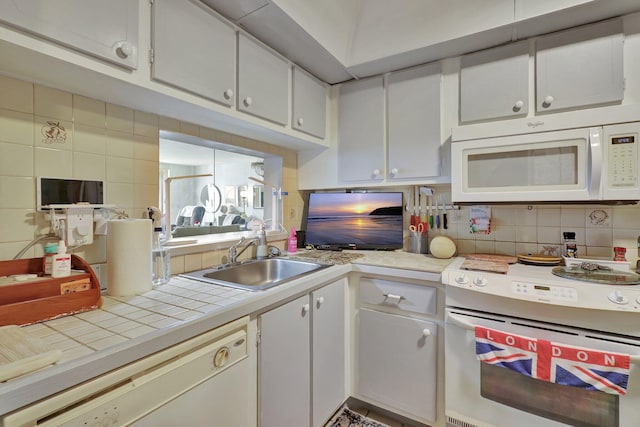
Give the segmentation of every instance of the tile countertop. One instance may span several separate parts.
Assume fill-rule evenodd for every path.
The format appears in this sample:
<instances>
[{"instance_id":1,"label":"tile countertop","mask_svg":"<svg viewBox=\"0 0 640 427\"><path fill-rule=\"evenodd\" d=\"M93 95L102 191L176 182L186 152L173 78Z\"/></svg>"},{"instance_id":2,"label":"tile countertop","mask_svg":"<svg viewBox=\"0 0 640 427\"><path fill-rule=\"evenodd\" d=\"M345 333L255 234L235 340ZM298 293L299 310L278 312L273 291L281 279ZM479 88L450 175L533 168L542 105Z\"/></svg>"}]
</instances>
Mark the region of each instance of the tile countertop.
<instances>
[{"instance_id":1,"label":"tile countertop","mask_svg":"<svg viewBox=\"0 0 640 427\"><path fill-rule=\"evenodd\" d=\"M429 256L404 252L348 251L341 252L301 250L290 257L332 262L335 266L267 290L255 292L208 284L175 276L167 284L139 295L128 297L103 296L103 305L101 309L64 317L23 327L30 334L39 336L52 347L63 351L62 359L55 365L0 384L0 416L21 407L158 351L244 316L262 312L344 276L352 271L368 271L383 274L385 268L401 269L392 271L393 276L422 279L425 273L440 274L453 259L441 260Z\"/></svg>"}]
</instances>

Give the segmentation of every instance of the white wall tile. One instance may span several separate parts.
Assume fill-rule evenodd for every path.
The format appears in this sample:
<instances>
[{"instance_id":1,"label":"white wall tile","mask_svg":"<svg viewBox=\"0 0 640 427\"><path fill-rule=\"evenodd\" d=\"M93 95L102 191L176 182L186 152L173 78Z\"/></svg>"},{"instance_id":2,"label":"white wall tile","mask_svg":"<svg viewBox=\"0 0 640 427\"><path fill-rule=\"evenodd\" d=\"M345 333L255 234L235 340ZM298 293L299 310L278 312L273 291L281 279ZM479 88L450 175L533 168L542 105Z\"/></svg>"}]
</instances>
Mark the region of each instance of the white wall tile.
<instances>
[{"instance_id":1,"label":"white wall tile","mask_svg":"<svg viewBox=\"0 0 640 427\"><path fill-rule=\"evenodd\" d=\"M640 229L640 206L635 205L633 206L623 206L617 207L613 209L612 216L612 227L617 228L631 228Z\"/></svg>"},{"instance_id":2,"label":"white wall tile","mask_svg":"<svg viewBox=\"0 0 640 427\"><path fill-rule=\"evenodd\" d=\"M111 182L132 183L134 182L134 160L130 158L106 156L106 172L107 180Z\"/></svg>"},{"instance_id":3,"label":"white wall tile","mask_svg":"<svg viewBox=\"0 0 640 427\"><path fill-rule=\"evenodd\" d=\"M507 226L511 226L516 225L516 208L510 207L503 207L499 206L492 209L492 225L495 225L497 227Z\"/></svg>"},{"instance_id":4,"label":"white wall tile","mask_svg":"<svg viewBox=\"0 0 640 427\"><path fill-rule=\"evenodd\" d=\"M513 225L508 225L506 226L496 226L494 233L496 241L509 242L516 242L516 227Z\"/></svg>"},{"instance_id":5,"label":"white wall tile","mask_svg":"<svg viewBox=\"0 0 640 427\"><path fill-rule=\"evenodd\" d=\"M516 242L516 254L534 254L538 252L538 247L536 243L535 243Z\"/></svg>"},{"instance_id":6,"label":"white wall tile","mask_svg":"<svg viewBox=\"0 0 640 427\"><path fill-rule=\"evenodd\" d=\"M158 115L139 111L134 111L134 134L140 136L144 136L152 138L158 141L159 131L159 120Z\"/></svg>"},{"instance_id":7,"label":"white wall tile","mask_svg":"<svg viewBox=\"0 0 640 427\"><path fill-rule=\"evenodd\" d=\"M0 109L0 141L26 145L34 145L34 119L33 115L25 113L13 111L5 109Z\"/></svg>"},{"instance_id":8,"label":"white wall tile","mask_svg":"<svg viewBox=\"0 0 640 427\"><path fill-rule=\"evenodd\" d=\"M564 229L574 227L585 227L586 224L585 219L585 208L571 208L561 207L561 225Z\"/></svg>"},{"instance_id":9,"label":"white wall tile","mask_svg":"<svg viewBox=\"0 0 640 427\"><path fill-rule=\"evenodd\" d=\"M0 209L0 218L3 218L0 222L0 235L2 238L3 242L12 242L25 241L23 247L34 238L35 216L35 211L32 209Z\"/></svg>"},{"instance_id":10,"label":"white wall tile","mask_svg":"<svg viewBox=\"0 0 640 427\"><path fill-rule=\"evenodd\" d=\"M134 110L123 106L107 103L106 106L106 125L107 129L117 131L124 132L133 135L134 127Z\"/></svg>"},{"instance_id":11,"label":"white wall tile","mask_svg":"<svg viewBox=\"0 0 640 427\"><path fill-rule=\"evenodd\" d=\"M114 156L130 158L134 158L134 150L133 135L122 132L107 130L106 135L106 154L109 156Z\"/></svg>"},{"instance_id":12,"label":"white wall tile","mask_svg":"<svg viewBox=\"0 0 640 427\"><path fill-rule=\"evenodd\" d=\"M137 158L134 162L134 182L142 184L153 184L157 185L159 180L159 163L156 161L138 160Z\"/></svg>"},{"instance_id":13,"label":"white wall tile","mask_svg":"<svg viewBox=\"0 0 640 427\"><path fill-rule=\"evenodd\" d=\"M35 175L40 176L62 178L72 178L73 174L72 170L73 164L71 151L66 150L37 147L35 149Z\"/></svg>"},{"instance_id":14,"label":"white wall tile","mask_svg":"<svg viewBox=\"0 0 640 427\"><path fill-rule=\"evenodd\" d=\"M495 253L495 247L496 249L495 242L493 241L478 241L477 239L476 244L476 249L475 249L477 253Z\"/></svg>"},{"instance_id":15,"label":"white wall tile","mask_svg":"<svg viewBox=\"0 0 640 427\"><path fill-rule=\"evenodd\" d=\"M516 210L516 224L519 226L537 226L537 212L535 208L529 209L526 207L521 207Z\"/></svg>"},{"instance_id":16,"label":"white wall tile","mask_svg":"<svg viewBox=\"0 0 640 427\"><path fill-rule=\"evenodd\" d=\"M34 129L34 146L46 147L64 150L72 150L73 146L73 122L60 120L42 116L35 116Z\"/></svg>"},{"instance_id":17,"label":"white wall tile","mask_svg":"<svg viewBox=\"0 0 640 427\"><path fill-rule=\"evenodd\" d=\"M561 225L560 214L560 208L538 207L537 210L537 225L544 227L558 227Z\"/></svg>"},{"instance_id":18,"label":"white wall tile","mask_svg":"<svg viewBox=\"0 0 640 427\"><path fill-rule=\"evenodd\" d=\"M586 227L611 227L611 222L612 208L600 208L586 209L586 216L585 221Z\"/></svg>"},{"instance_id":19,"label":"white wall tile","mask_svg":"<svg viewBox=\"0 0 640 427\"><path fill-rule=\"evenodd\" d=\"M88 126L104 129L106 125L106 104L105 102L79 95L73 95L73 110L74 122L76 125L81 124Z\"/></svg>"},{"instance_id":20,"label":"white wall tile","mask_svg":"<svg viewBox=\"0 0 640 427\"><path fill-rule=\"evenodd\" d=\"M12 110L26 113L33 114L34 94L33 84L23 81L4 76L0 76L0 92L3 96L0 96L0 108Z\"/></svg>"},{"instance_id":21,"label":"white wall tile","mask_svg":"<svg viewBox=\"0 0 640 427\"><path fill-rule=\"evenodd\" d=\"M39 85L35 85L34 90L34 114L38 116L42 116L56 119L62 121L73 121L72 94L64 91Z\"/></svg>"},{"instance_id":22,"label":"white wall tile","mask_svg":"<svg viewBox=\"0 0 640 427\"><path fill-rule=\"evenodd\" d=\"M554 227L537 227L537 243L556 244L560 244L561 240L560 226L556 226Z\"/></svg>"},{"instance_id":23,"label":"white wall tile","mask_svg":"<svg viewBox=\"0 0 640 427\"><path fill-rule=\"evenodd\" d=\"M515 242L504 242L496 241L495 244L495 248L496 252L494 253L505 255L516 255L516 246Z\"/></svg>"},{"instance_id":24,"label":"white wall tile","mask_svg":"<svg viewBox=\"0 0 640 427\"><path fill-rule=\"evenodd\" d=\"M36 200L35 199L35 187L34 178L28 177L0 176L0 209L35 209Z\"/></svg>"},{"instance_id":25,"label":"white wall tile","mask_svg":"<svg viewBox=\"0 0 640 427\"><path fill-rule=\"evenodd\" d=\"M34 161L33 155L34 149L32 146L18 144L6 143L0 143L0 174L7 176L25 176L32 177L34 169L33 165Z\"/></svg>"},{"instance_id":26,"label":"white wall tile","mask_svg":"<svg viewBox=\"0 0 640 427\"><path fill-rule=\"evenodd\" d=\"M459 240L457 244L457 254L467 254L476 253L476 242L473 240Z\"/></svg>"},{"instance_id":27,"label":"white wall tile","mask_svg":"<svg viewBox=\"0 0 640 427\"><path fill-rule=\"evenodd\" d=\"M152 138L141 136L134 136L134 159L147 160L157 162L159 161L159 145L157 137L156 138Z\"/></svg>"},{"instance_id":28,"label":"white wall tile","mask_svg":"<svg viewBox=\"0 0 640 427\"><path fill-rule=\"evenodd\" d=\"M73 145L73 149L78 152L92 153L104 156L106 152L106 141L105 130L100 128L92 127L80 124L74 124Z\"/></svg>"},{"instance_id":29,"label":"white wall tile","mask_svg":"<svg viewBox=\"0 0 640 427\"><path fill-rule=\"evenodd\" d=\"M106 200L106 204L114 204L119 207L134 207L134 183L120 183L107 181L105 190Z\"/></svg>"},{"instance_id":30,"label":"white wall tile","mask_svg":"<svg viewBox=\"0 0 640 427\"><path fill-rule=\"evenodd\" d=\"M613 238L611 229L607 228L603 229L597 228L586 228L586 247L597 246L603 246L612 247Z\"/></svg>"},{"instance_id":31,"label":"white wall tile","mask_svg":"<svg viewBox=\"0 0 640 427\"><path fill-rule=\"evenodd\" d=\"M106 173L105 158L104 156L95 154L78 152L73 152L73 171L74 178L97 180L106 180Z\"/></svg>"},{"instance_id":32,"label":"white wall tile","mask_svg":"<svg viewBox=\"0 0 640 427\"><path fill-rule=\"evenodd\" d=\"M516 240L519 242L528 242L533 243L537 242L537 228L534 226L516 226Z\"/></svg>"},{"instance_id":33,"label":"white wall tile","mask_svg":"<svg viewBox=\"0 0 640 427\"><path fill-rule=\"evenodd\" d=\"M134 186L134 207L141 213L136 213L136 216L139 217L144 209L150 206L159 206L159 189L158 184L143 184L135 183Z\"/></svg>"},{"instance_id":34,"label":"white wall tile","mask_svg":"<svg viewBox=\"0 0 640 427\"><path fill-rule=\"evenodd\" d=\"M202 269L202 258L200 254L189 254L185 256L184 265L185 271L189 272L190 271L194 271Z\"/></svg>"},{"instance_id":35,"label":"white wall tile","mask_svg":"<svg viewBox=\"0 0 640 427\"><path fill-rule=\"evenodd\" d=\"M159 129L161 130L173 132L180 132L180 121L172 118L161 116L159 118Z\"/></svg>"}]
</instances>

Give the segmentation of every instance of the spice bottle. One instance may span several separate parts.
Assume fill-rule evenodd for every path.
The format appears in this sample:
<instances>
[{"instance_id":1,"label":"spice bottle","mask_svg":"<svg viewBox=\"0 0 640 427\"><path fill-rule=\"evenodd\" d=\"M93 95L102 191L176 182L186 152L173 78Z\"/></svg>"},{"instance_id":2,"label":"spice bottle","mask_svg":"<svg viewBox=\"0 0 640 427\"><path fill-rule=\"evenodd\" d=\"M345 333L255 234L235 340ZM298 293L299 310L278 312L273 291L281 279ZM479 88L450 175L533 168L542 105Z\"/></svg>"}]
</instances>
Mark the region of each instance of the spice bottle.
<instances>
[{"instance_id":1,"label":"spice bottle","mask_svg":"<svg viewBox=\"0 0 640 427\"><path fill-rule=\"evenodd\" d=\"M622 247L615 247L613 248L614 252L614 261L626 261L626 248Z\"/></svg>"},{"instance_id":2,"label":"spice bottle","mask_svg":"<svg viewBox=\"0 0 640 427\"><path fill-rule=\"evenodd\" d=\"M564 250L564 256L570 258L578 258L577 251L577 246L575 236L575 232L563 232Z\"/></svg>"}]
</instances>

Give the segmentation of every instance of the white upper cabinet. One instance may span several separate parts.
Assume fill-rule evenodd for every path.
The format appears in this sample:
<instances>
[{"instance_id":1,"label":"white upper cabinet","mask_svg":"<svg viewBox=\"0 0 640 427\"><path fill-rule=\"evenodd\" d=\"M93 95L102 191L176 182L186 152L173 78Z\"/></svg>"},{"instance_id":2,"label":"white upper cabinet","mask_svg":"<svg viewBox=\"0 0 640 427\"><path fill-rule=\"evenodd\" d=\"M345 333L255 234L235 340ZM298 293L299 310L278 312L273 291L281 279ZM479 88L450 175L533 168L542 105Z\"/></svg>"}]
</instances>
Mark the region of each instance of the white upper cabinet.
<instances>
[{"instance_id":1,"label":"white upper cabinet","mask_svg":"<svg viewBox=\"0 0 640 427\"><path fill-rule=\"evenodd\" d=\"M621 19L616 19L538 38L536 45L536 78L537 82L536 99L536 112L553 111L617 103L622 102L624 77L623 70L623 31Z\"/></svg>"},{"instance_id":2,"label":"white upper cabinet","mask_svg":"<svg viewBox=\"0 0 640 427\"><path fill-rule=\"evenodd\" d=\"M338 134L338 179L344 182L367 181L381 181L384 177L384 90L382 76L374 78L347 83L340 86L339 105Z\"/></svg>"},{"instance_id":3,"label":"white upper cabinet","mask_svg":"<svg viewBox=\"0 0 640 427\"><path fill-rule=\"evenodd\" d=\"M393 73L388 78L387 98L388 106L388 155L387 176L389 180L413 179L440 175L440 148L441 144L440 123L440 100L441 72L439 63L429 65Z\"/></svg>"},{"instance_id":4,"label":"white upper cabinet","mask_svg":"<svg viewBox=\"0 0 640 427\"><path fill-rule=\"evenodd\" d=\"M238 99L237 106L238 110L284 125L288 124L289 110L289 62L272 52L244 34L240 32L238 42Z\"/></svg>"},{"instance_id":5,"label":"white upper cabinet","mask_svg":"<svg viewBox=\"0 0 640 427\"><path fill-rule=\"evenodd\" d=\"M131 69L136 69L138 65L138 2L129 0L111 0L107 1L89 0L66 0L62 1L38 0L5 0L0 3L0 21L67 46Z\"/></svg>"},{"instance_id":6,"label":"white upper cabinet","mask_svg":"<svg viewBox=\"0 0 640 427\"><path fill-rule=\"evenodd\" d=\"M325 138L326 118L326 103L327 89L325 85L297 67L293 67L293 105L292 128L321 138Z\"/></svg>"},{"instance_id":7,"label":"white upper cabinet","mask_svg":"<svg viewBox=\"0 0 640 427\"><path fill-rule=\"evenodd\" d=\"M529 110L529 68L529 42L525 41L466 55L461 58L460 83L460 122L465 123L495 119L501 119L526 116Z\"/></svg>"},{"instance_id":8,"label":"white upper cabinet","mask_svg":"<svg viewBox=\"0 0 640 427\"><path fill-rule=\"evenodd\" d=\"M152 5L152 36L153 54L151 74L152 79L166 83L228 106L234 105L235 97L236 53L236 39L235 30L215 16L205 7L189 1L177 2L170 0L155 0Z\"/></svg>"}]
</instances>

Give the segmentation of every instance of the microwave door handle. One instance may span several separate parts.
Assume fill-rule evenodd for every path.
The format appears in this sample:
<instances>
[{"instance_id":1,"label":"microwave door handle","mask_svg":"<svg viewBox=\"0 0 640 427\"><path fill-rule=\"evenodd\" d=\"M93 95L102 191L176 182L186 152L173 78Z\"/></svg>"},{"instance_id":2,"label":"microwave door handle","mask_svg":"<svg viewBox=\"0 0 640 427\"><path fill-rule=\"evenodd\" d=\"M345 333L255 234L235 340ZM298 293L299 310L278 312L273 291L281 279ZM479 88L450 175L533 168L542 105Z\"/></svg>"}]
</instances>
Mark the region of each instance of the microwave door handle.
<instances>
[{"instance_id":1,"label":"microwave door handle","mask_svg":"<svg viewBox=\"0 0 640 427\"><path fill-rule=\"evenodd\" d=\"M602 136L603 128L591 128L589 132L590 168L590 184L589 193L591 199L599 199L601 191L601 180L603 163L602 154L603 149L602 144Z\"/></svg>"}]
</instances>

